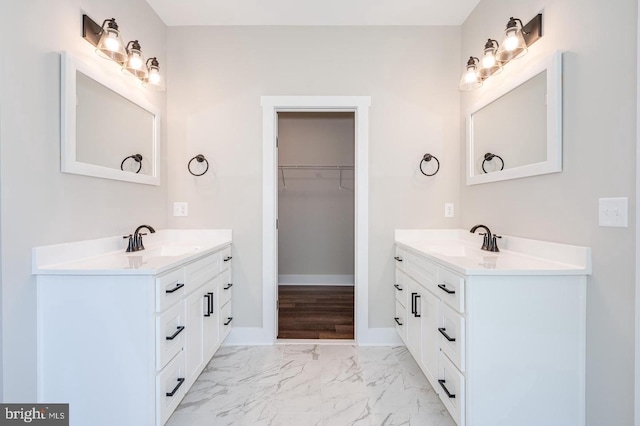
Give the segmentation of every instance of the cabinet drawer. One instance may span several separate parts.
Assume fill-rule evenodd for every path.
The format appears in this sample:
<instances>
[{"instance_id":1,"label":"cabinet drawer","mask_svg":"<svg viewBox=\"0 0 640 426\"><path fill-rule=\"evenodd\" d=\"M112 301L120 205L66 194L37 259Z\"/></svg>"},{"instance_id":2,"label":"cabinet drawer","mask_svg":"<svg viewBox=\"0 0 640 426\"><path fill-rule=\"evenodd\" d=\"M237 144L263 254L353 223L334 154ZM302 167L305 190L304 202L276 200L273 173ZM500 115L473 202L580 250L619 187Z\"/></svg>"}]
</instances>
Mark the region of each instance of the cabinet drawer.
<instances>
[{"instance_id":1,"label":"cabinet drawer","mask_svg":"<svg viewBox=\"0 0 640 426\"><path fill-rule=\"evenodd\" d=\"M463 313L464 311L464 292L465 278L443 268L439 268L438 273L438 277L437 294L441 300L458 312Z\"/></svg>"},{"instance_id":2,"label":"cabinet drawer","mask_svg":"<svg viewBox=\"0 0 640 426\"><path fill-rule=\"evenodd\" d=\"M221 263L221 270L224 270L229 268L231 264L232 260L231 246L227 246L218 253L220 253Z\"/></svg>"},{"instance_id":3,"label":"cabinet drawer","mask_svg":"<svg viewBox=\"0 0 640 426\"><path fill-rule=\"evenodd\" d=\"M439 387L437 391L441 400L458 426L465 426L465 383L464 376L460 373L443 352L440 351L438 363L438 381Z\"/></svg>"},{"instance_id":4,"label":"cabinet drawer","mask_svg":"<svg viewBox=\"0 0 640 426\"><path fill-rule=\"evenodd\" d=\"M179 269L157 277L155 281L156 283L156 312L162 312L167 308L182 300L185 294L185 287L184 272L183 267Z\"/></svg>"},{"instance_id":5,"label":"cabinet drawer","mask_svg":"<svg viewBox=\"0 0 640 426\"><path fill-rule=\"evenodd\" d=\"M398 269L396 269L395 274L394 292L396 301L398 302L406 308L407 304L408 284L409 280L408 276Z\"/></svg>"},{"instance_id":6,"label":"cabinet drawer","mask_svg":"<svg viewBox=\"0 0 640 426\"><path fill-rule=\"evenodd\" d=\"M427 289L434 292L437 290L436 285L438 268L436 264L419 256L412 253L407 253L406 258L407 259L406 272L408 275Z\"/></svg>"},{"instance_id":7,"label":"cabinet drawer","mask_svg":"<svg viewBox=\"0 0 640 426\"><path fill-rule=\"evenodd\" d=\"M213 279L220 271L220 254L218 252L198 260L190 264L185 267L185 279L188 286L187 293L195 290L207 282Z\"/></svg>"},{"instance_id":8,"label":"cabinet drawer","mask_svg":"<svg viewBox=\"0 0 640 426\"><path fill-rule=\"evenodd\" d=\"M407 325L406 308L396 300L395 307L396 307L394 321L396 329L401 338L406 344L407 336Z\"/></svg>"},{"instance_id":9,"label":"cabinet drawer","mask_svg":"<svg viewBox=\"0 0 640 426\"><path fill-rule=\"evenodd\" d=\"M222 273L219 280L220 290L220 306L224 305L230 301L232 294L233 288L233 284L231 281L231 269L228 269Z\"/></svg>"},{"instance_id":10,"label":"cabinet drawer","mask_svg":"<svg viewBox=\"0 0 640 426\"><path fill-rule=\"evenodd\" d=\"M440 348L461 372L465 372L465 320L460 314L452 310L449 306L442 304L439 309L438 328L438 332L440 339Z\"/></svg>"},{"instance_id":11,"label":"cabinet drawer","mask_svg":"<svg viewBox=\"0 0 640 426\"><path fill-rule=\"evenodd\" d=\"M186 372L184 352L182 352L172 360L156 377L156 426L163 426L179 404L186 392Z\"/></svg>"},{"instance_id":12,"label":"cabinet drawer","mask_svg":"<svg viewBox=\"0 0 640 426\"><path fill-rule=\"evenodd\" d=\"M181 352L184 346L185 336L186 315L185 314L184 303L180 303L171 308L156 318L156 369L160 370L179 352Z\"/></svg>"},{"instance_id":13,"label":"cabinet drawer","mask_svg":"<svg viewBox=\"0 0 640 426\"><path fill-rule=\"evenodd\" d=\"M220 341L222 342L226 337L231 330L232 326L233 319L232 314L232 301L228 301L221 309L220 314Z\"/></svg>"}]
</instances>

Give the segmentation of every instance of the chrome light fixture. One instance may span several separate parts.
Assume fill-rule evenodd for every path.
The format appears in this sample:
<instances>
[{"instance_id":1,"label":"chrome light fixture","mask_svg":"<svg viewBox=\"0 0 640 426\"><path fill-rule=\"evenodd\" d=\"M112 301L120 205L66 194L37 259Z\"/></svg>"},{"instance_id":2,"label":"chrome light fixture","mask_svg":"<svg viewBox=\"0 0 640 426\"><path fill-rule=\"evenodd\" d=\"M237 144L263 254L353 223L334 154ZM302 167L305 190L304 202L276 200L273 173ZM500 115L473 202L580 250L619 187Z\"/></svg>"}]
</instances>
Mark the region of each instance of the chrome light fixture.
<instances>
[{"instance_id":1,"label":"chrome light fixture","mask_svg":"<svg viewBox=\"0 0 640 426\"><path fill-rule=\"evenodd\" d=\"M478 67L479 59L475 57L471 56L467 63L465 72L464 72L459 84L459 91L469 91L473 90L482 86L482 80L478 74Z\"/></svg>"},{"instance_id":2,"label":"chrome light fixture","mask_svg":"<svg viewBox=\"0 0 640 426\"><path fill-rule=\"evenodd\" d=\"M496 52L499 47L498 41L489 38L484 47L484 51L481 62L481 66L478 71L478 75L483 79L491 76L501 71L502 71L502 65L496 58Z\"/></svg>"}]
</instances>

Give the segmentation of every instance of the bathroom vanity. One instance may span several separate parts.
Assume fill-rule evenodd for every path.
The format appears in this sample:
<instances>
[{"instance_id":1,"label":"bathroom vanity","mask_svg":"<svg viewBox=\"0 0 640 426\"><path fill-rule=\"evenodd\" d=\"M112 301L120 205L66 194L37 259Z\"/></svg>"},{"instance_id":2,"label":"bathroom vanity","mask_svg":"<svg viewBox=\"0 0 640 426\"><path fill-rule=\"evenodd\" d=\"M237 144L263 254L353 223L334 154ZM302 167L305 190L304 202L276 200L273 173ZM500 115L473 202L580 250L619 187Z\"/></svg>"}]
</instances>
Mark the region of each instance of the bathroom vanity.
<instances>
[{"instance_id":1,"label":"bathroom vanity","mask_svg":"<svg viewBox=\"0 0 640 426\"><path fill-rule=\"evenodd\" d=\"M395 230L395 322L398 333L458 426L513 425L585 425L585 374L586 276L591 273L591 254L588 248L504 236L500 241L500 253L479 250L483 239L464 230Z\"/></svg>"},{"instance_id":2,"label":"bathroom vanity","mask_svg":"<svg viewBox=\"0 0 640 426\"><path fill-rule=\"evenodd\" d=\"M162 230L145 237L145 250L125 254L126 241L118 237L33 248L33 273L37 275L38 377L38 403L70 403L70 426L111 426L116 425L163 426L232 328L231 230Z\"/></svg>"}]
</instances>

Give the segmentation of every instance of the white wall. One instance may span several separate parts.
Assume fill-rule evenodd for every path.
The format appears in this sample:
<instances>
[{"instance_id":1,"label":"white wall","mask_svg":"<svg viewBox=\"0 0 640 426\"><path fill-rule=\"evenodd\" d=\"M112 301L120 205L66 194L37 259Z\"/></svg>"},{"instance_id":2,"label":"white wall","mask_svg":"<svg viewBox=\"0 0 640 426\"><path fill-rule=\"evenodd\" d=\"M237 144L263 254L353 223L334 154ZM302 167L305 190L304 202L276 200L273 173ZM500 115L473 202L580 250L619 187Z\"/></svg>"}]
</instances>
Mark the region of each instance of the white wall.
<instances>
[{"instance_id":1,"label":"white wall","mask_svg":"<svg viewBox=\"0 0 640 426\"><path fill-rule=\"evenodd\" d=\"M526 67L529 61L557 50L564 51L564 85L563 172L559 173L510 181L462 187L461 198L462 225L467 228L478 223L485 224L498 233L587 246L593 248L593 275L588 279L587 312L587 425L629 425L633 423L634 367L634 288L635 182L637 51L637 1L623 0L614 3L573 0L483 0L462 27L462 56L478 55L487 37L499 37L510 16L520 17L525 23L544 7L544 35L523 58L508 64L502 74L487 81L482 89L462 96L462 112L477 97L499 82L498 78L508 78ZM603 228L598 226L598 197L630 197L630 228ZM459 143L464 147L464 134Z\"/></svg>"},{"instance_id":2,"label":"white wall","mask_svg":"<svg viewBox=\"0 0 640 426\"><path fill-rule=\"evenodd\" d=\"M340 188L340 172L336 170L283 170L286 187L283 185L282 174L279 174L278 197L278 275L345 275L354 277L354 170L342 170L342 188ZM331 165L354 166L354 152L355 122L353 113L320 113L306 112L300 113L284 112L278 114L278 155L279 165ZM311 281L316 284L322 281Z\"/></svg>"},{"instance_id":3,"label":"white wall","mask_svg":"<svg viewBox=\"0 0 640 426\"><path fill-rule=\"evenodd\" d=\"M35 246L129 233L138 225L147 223L162 229L166 224L166 174L162 174L163 184L159 187L60 173L60 52L64 50L88 60L102 63L120 77L121 71L111 63L98 57L89 43L82 39L82 12L86 13L100 23L107 18L115 17L126 39L139 38L144 53L157 55L162 67L166 60L166 28L144 0L56 0L24 0L3 3L0 19L0 51L2 67L0 71L0 172L2 300L3 400L9 402L36 401L36 329L35 280L31 273L31 248ZM166 113L165 94L149 93L147 99Z\"/></svg>"},{"instance_id":4,"label":"white wall","mask_svg":"<svg viewBox=\"0 0 640 426\"><path fill-rule=\"evenodd\" d=\"M350 95L371 96L369 145L370 191L369 327L393 327L393 229L398 228L451 227L457 225L457 219L443 219L444 202L457 202L460 182L459 99L457 87L461 65L459 51L460 27L169 27L169 137L171 141L169 171L169 201L189 201L189 217L168 219L171 226L229 228L234 229L234 315L240 327L260 327L262 320L262 206L262 110L259 96L310 95ZM197 153L204 153L212 163L211 172L201 178L193 178L186 170L186 162ZM436 177L427 178L418 171L419 161L426 152L438 156L442 166Z\"/></svg>"}]
</instances>

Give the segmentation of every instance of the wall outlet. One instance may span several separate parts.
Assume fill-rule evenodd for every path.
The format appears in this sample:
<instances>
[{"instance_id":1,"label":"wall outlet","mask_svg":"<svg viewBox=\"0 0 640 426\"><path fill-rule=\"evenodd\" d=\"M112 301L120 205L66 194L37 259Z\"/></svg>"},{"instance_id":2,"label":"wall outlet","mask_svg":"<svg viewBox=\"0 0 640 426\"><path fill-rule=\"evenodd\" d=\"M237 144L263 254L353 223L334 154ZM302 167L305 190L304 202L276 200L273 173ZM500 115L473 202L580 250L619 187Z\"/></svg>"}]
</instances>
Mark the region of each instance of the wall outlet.
<instances>
[{"instance_id":1,"label":"wall outlet","mask_svg":"<svg viewBox=\"0 0 640 426\"><path fill-rule=\"evenodd\" d=\"M452 203L445 203L444 208L444 217L454 217L454 204Z\"/></svg>"},{"instance_id":2,"label":"wall outlet","mask_svg":"<svg viewBox=\"0 0 640 426\"><path fill-rule=\"evenodd\" d=\"M186 202L174 202L173 205L173 215L176 216L188 216L188 203Z\"/></svg>"},{"instance_id":3,"label":"wall outlet","mask_svg":"<svg viewBox=\"0 0 640 426\"><path fill-rule=\"evenodd\" d=\"M625 197L621 198L599 198L599 225L605 227L628 227L628 198Z\"/></svg>"}]
</instances>

